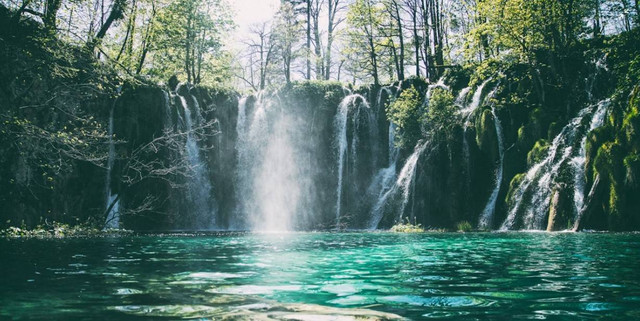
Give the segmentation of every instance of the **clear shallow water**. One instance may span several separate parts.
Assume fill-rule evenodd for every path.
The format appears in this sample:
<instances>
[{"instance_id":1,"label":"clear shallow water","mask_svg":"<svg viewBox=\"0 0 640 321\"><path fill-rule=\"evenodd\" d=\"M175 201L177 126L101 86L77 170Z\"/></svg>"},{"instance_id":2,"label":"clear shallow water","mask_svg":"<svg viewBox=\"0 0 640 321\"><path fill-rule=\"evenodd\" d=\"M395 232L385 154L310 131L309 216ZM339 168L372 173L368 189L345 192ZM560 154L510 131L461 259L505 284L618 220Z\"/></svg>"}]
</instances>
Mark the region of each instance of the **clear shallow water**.
<instances>
[{"instance_id":1,"label":"clear shallow water","mask_svg":"<svg viewBox=\"0 0 640 321\"><path fill-rule=\"evenodd\" d=\"M267 316L303 320L319 319L320 312L333 315L345 313L335 320L342 320L361 311L322 308L359 308L396 314L414 320L435 318L457 320L495 319L499 320L522 319L574 320L597 319L640 320L640 234L568 234L523 233L461 234L313 233L282 235L264 234L107 238L52 240L21 239L0 240L0 319L94 320L179 319L254 319ZM287 311L303 311L296 316L286 315ZM297 303L315 304L302 307Z\"/></svg>"}]
</instances>

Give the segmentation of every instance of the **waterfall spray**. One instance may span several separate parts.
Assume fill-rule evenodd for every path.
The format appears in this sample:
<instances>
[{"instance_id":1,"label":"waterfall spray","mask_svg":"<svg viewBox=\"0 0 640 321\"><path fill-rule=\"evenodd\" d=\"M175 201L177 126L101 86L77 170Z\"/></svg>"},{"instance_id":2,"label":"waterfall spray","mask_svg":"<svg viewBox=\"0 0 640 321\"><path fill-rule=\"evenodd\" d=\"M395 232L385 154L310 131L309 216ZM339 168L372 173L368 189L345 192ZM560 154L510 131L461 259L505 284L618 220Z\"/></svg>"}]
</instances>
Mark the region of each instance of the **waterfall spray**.
<instances>
[{"instance_id":1,"label":"waterfall spray","mask_svg":"<svg viewBox=\"0 0 640 321\"><path fill-rule=\"evenodd\" d=\"M192 170L193 176L189 181L188 186L189 195L197 220L196 229L212 229L216 228L216 215L215 210L212 205L211 186L205 165L202 160L200 154L200 150L197 144L197 140L194 134L193 117L187 101L185 97L179 96L185 114L184 119L187 140L185 145L186 155ZM195 97L191 96L195 107L197 104ZM201 117L200 115L195 117Z\"/></svg>"}]
</instances>

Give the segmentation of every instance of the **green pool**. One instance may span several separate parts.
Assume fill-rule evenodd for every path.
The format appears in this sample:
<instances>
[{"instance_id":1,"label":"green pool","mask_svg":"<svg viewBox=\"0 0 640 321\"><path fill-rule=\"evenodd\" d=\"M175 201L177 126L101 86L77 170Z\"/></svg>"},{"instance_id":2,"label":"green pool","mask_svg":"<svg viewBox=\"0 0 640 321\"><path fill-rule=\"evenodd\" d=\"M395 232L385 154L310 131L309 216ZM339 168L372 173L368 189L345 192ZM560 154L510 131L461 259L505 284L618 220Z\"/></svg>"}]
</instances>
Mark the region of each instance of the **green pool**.
<instances>
[{"instance_id":1,"label":"green pool","mask_svg":"<svg viewBox=\"0 0 640 321\"><path fill-rule=\"evenodd\" d=\"M567 233L563 234L531 233L430 234L354 233L293 233L285 234L156 235L113 238L59 239L0 239L0 319L93 320L162 320L185 319L210 320L319 320L392 319L400 317L411 319L491 320L530 319L566 320L611 319L628 320L640 319L640 234Z\"/></svg>"}]
</instances>

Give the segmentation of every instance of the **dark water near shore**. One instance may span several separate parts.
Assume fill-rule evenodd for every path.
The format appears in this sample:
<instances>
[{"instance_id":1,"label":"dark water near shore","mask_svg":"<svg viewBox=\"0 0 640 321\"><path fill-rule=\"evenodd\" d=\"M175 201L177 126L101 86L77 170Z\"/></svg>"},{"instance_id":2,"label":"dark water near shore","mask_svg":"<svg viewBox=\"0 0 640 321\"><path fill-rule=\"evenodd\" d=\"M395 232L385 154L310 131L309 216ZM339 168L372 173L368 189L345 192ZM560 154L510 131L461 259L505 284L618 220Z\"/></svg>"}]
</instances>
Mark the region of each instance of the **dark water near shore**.
<instances>
[{"instance_id":1,"label":"dark water near shore","mask_svg":"<svg viewBox=\"0 0 640 321\"><path fill-rule=\"evenodd\" d=\"M574 234L516 233L464 234L318 233L246 234L155 236L48 240L22 239L0 240L0 319L92 320L107 319L222 319L249 319L264 318L286 304L285 310L295 310L295 303L306 303L337 308L361 308L391 313L415 320L434 318L457 320L493 319L498 320L523 319L572 320L598 319L640 320L640 234L614 234L580 233ZM319 319L309 312L296 320ZM348 320L348 311L335 320Z\"/></svg>"}]
</instances>

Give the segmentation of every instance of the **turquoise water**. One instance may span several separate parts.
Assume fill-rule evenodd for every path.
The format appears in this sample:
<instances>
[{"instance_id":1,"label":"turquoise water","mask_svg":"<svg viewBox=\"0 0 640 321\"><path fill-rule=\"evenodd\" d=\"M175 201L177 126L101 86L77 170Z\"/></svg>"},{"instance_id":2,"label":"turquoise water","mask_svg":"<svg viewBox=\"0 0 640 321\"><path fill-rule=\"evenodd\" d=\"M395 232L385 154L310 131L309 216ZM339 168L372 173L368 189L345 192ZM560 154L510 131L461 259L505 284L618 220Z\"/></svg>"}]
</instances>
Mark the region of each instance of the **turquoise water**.
<instances>
[{"instance_id":1,"label":"turquoise water","mask_svg":"<svg viewBox=\"0 0 640 321\"><path fill-rule=\"evenodd\" d=\"M640 320L640 234L598 234L594 233L562 234L530 233L442 234L344 233L294 233L284 235L266 234L183 235L49 240L23 239L0 240L0 319L92 320L105 319L129 320L212 319L232 319L348 320L354 316L374 316L391 319L396 315L410 319L495 320L526 319L571 320L605 319Z\"/></svg>"}]
</instances>

